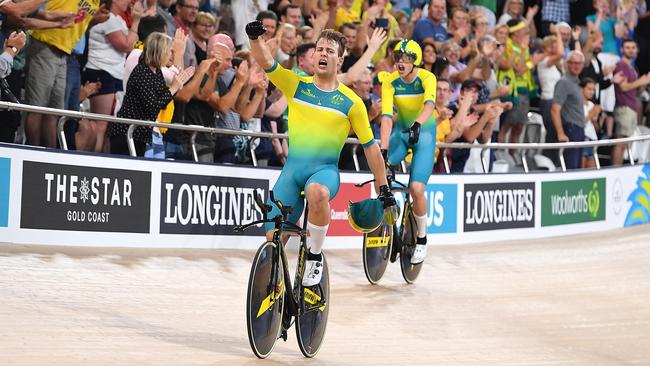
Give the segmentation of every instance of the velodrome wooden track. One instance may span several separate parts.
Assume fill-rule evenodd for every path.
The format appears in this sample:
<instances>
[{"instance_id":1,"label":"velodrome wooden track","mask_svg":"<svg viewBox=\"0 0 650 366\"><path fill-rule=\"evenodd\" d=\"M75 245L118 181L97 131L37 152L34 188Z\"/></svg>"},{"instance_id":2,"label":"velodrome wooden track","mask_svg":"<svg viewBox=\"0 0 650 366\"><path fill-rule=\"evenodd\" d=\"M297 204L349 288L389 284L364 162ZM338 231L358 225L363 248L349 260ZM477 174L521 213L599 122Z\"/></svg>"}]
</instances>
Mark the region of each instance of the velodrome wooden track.
<instances>
[{"instance_id":1,"label":"velodrome wooden track","mask_svg":"<svg viewBox=\"0 0 650 366\"><path fill-rule=\"evenodd\" d=\"M258 361L249 349L244 316L246 284L253 251L217 250L158 250L20 246L0 244L0 365L303 365L403 365L650 365L650 225L601 233L549 239L460 246L432 246L421 276L415 285L403 284L397 263L389 267L387 275L378 286L369 285L364 278L360 250L328 251L331 269L332 295L330 319L325 342L316 359L305 360L298 350L293 329L287 343L279 341L270 359Z\"/></svg>"}]
</instances>

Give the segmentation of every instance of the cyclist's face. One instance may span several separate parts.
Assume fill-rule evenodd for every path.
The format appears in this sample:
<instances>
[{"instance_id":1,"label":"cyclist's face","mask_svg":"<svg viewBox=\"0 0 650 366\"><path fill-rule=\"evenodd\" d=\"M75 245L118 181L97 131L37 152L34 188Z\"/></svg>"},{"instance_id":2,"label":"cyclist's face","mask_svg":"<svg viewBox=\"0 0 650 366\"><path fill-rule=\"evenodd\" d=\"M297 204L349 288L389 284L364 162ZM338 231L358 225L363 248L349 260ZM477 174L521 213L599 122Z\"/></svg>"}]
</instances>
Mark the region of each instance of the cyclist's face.
<instances>
[{"instance_id":1,"label":"cyclist's face","mask_svg":"<svg viewBox=\"0 0 650 366\"><path fill-rule=\"evenodd\" d=\"M413 71L414 66L413 62L414 62L413 58L405 54L397 53L395 55L395 68L398 72L401 77L405 77Z\"/></svg>"},{"instance_id":2,"label":"cyclist's face","mask_svg":"<svg viewBox=\"0 0 650 366\"><path fill-rule=\"evenodd\" d=\"M342 57L338 57L338 45L335 41L322 38L317 41L315 52L313 56L314 68L315 74L321 76L336 75L339 65L342 61Z\"/></svg>"}]
</instances>

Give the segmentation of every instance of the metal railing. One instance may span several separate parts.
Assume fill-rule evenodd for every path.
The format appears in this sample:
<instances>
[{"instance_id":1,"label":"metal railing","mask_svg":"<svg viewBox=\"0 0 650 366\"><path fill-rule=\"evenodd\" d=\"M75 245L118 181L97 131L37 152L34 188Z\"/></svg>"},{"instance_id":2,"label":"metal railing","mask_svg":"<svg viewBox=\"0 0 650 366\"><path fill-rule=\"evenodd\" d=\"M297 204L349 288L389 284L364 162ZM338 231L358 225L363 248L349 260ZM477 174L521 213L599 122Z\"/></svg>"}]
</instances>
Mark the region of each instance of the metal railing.
<instances>
[{"instance_id":1,"label":"metal railing","mask_svg":"<svg viewBox=\"0 0 650 366\"><path fill-rule=\"evenodd\" d=\"M248 136L253 140L257 138L271 138L288 139L288 134L277 134L266 132L256 132L245 130L234 130L193 125L188 125L154 122L121 118L100 114L73 111L6 102L0 101L0 109L13 110L60 116L57 125L57 136L62 150L69 150L64 131L65 123L70 119L84 119L126 124L130 124L127 134L127 139L130 155L137 156L133 139L133 132L136 126L155 127L173 129L191 132L190 143L194 161L198 162L198 157L195 140L198 133ZM527 160L526 153L531 150L552 149L559 149L558 153L562 171L566 171L566 166L563 151L568 148L579 148L592 147L597 170L601 168L598 151L601 146L611 146L619 144L627 144L626 148L629 156L630 164L634 166L635 162L629 143L650 140L650 135L637 136L615 139L565 143L492 143L480 144L458 143L438 143L437 146L441 148L458 149L481 149L481 164L484 173L488 173L489 163L486 154L489 149L499 150L518 149L525 173L529 173L529 166ZM352 157L357 171L361 171L357 152L360 144L357 138L348 138L346 143L354 144ZM250 152L253 165L257 167L258 161L254 150L251 146ZM447 156L443 155L444 164L446 173L450 172Z\"/></svg>"}]
</instances>

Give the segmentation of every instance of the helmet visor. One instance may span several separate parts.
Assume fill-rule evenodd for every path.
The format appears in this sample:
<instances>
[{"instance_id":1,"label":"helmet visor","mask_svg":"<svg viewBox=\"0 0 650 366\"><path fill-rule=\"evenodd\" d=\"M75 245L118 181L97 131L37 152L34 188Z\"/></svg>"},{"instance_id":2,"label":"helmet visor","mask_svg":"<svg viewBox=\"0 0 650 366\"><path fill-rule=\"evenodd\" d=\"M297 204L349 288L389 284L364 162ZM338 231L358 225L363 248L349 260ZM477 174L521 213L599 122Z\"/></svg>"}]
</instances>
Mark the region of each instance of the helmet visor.
<instances>
[{"instance_id":1,"label":"helmet visor","mask_svg":"<svg viewBox=\"0 0 650 366\"><path fill-rule=\"evenodd\" d=\"M394 60L396 63L401 61L403 60L407 62L414 63L417 58L415 54L411 52L398 50L394 52Z\"/></svg>"}]
</instances>

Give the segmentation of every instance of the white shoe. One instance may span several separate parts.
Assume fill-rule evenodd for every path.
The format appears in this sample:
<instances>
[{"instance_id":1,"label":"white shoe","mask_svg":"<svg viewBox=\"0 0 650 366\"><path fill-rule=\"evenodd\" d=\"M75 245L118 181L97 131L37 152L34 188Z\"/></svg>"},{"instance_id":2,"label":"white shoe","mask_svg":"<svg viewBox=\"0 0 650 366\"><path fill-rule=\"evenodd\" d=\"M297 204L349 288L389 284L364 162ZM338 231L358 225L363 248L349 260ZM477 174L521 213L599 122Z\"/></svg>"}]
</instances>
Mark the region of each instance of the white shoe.
<instances>
[{"instance_id":1,"label":"white shoe","mask_svg":"<svg viewBox=\"0 0 650 366\"><path fill-rule=\"evenodd\" d=\"M418 264L423 262L427 254L427 245L425 244L416 244L414 252L411 258L411 264Z\"/></svg>"},{"instance_id":2,"label":"white shoe","mask_svg":"<svg viewBox=\"0 0 650 366\"><path fill-rule=\"evenodd\" d=\"M322 256L320 260L306 260L305 266L305 270L302 281L302 286L307 287L315 286L320 283L322 278L323 265Z\"/></svg>"}]
</instances>

